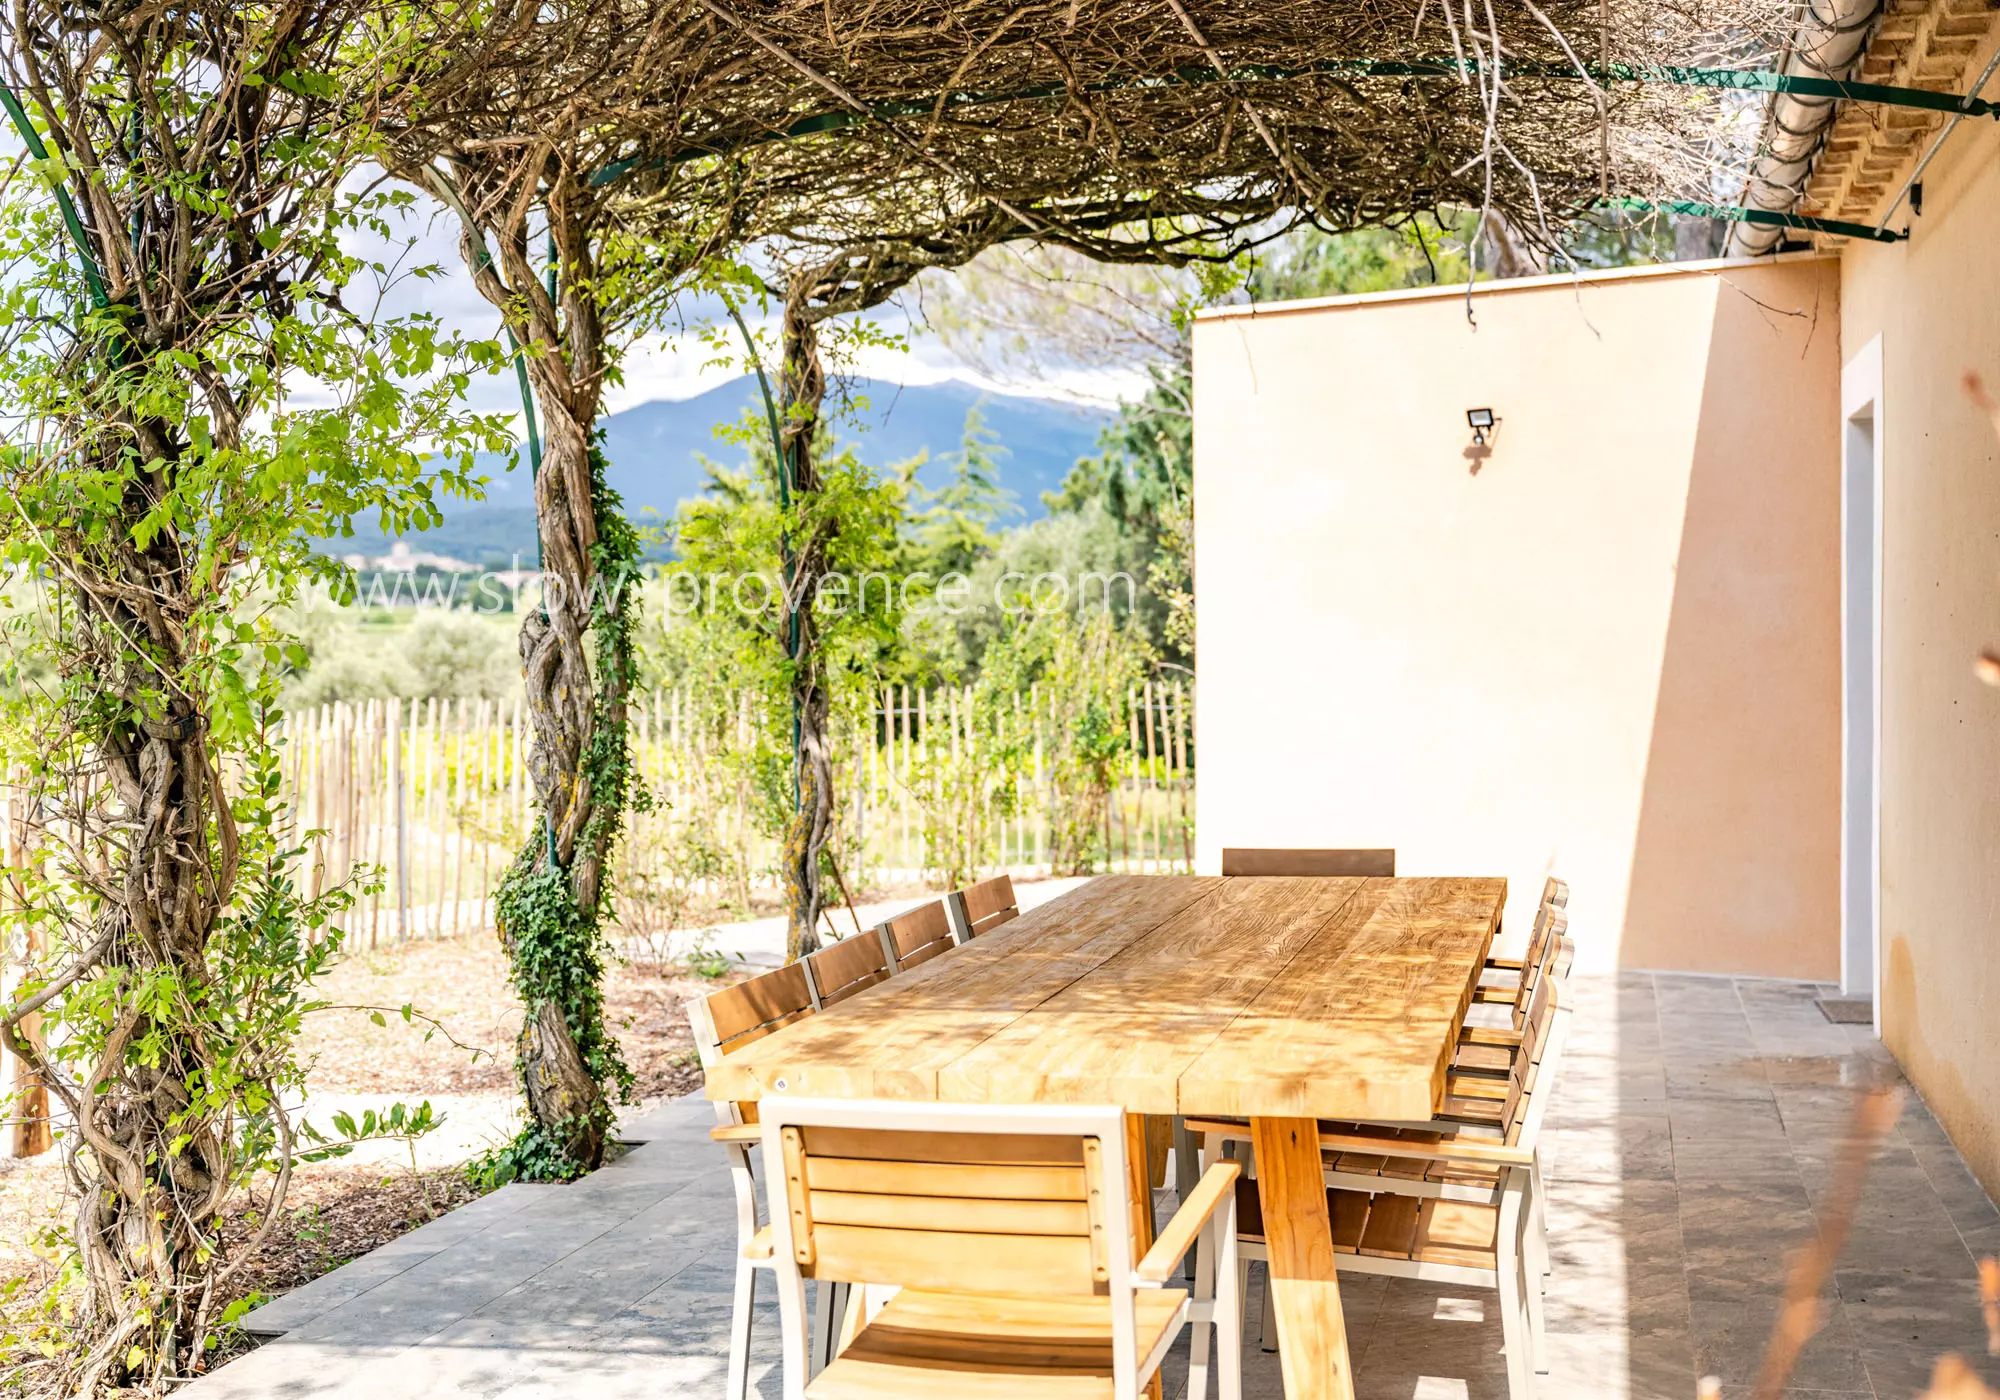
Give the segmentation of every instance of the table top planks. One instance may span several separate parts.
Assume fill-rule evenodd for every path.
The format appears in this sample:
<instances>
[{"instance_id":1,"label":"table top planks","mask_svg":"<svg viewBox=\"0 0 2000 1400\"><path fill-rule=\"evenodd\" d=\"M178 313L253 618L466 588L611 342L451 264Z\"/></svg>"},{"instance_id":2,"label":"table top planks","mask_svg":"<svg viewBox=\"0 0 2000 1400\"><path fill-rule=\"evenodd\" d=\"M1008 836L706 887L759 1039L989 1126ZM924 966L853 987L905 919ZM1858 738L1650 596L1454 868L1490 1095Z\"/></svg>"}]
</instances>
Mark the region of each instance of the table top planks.
<instances>
[{"instance_id":1,"label":"table top planks","mask_svg":"<svg viewBox=\"0 0 2000 1400\"><path fill-rule=\"evenodd\" d=\"M939 1072L939 1097L953 1101L1013 1103L1116 1103L1138 1114L1178 1113L1177 1073L1216 1039L1274 977L1303 953L1366 883L1359 878L1301 879L1235 879L1129 943L1120 953L990 1036Z\"/></svg>"},{"instance_id":2,"label":"table top planks","mask_svg":"<svg viewBox=\"0 0 2000 1400\"><path fill-rule=\"evenodd\" d=\"M1442 1103L1444 1068L1505 903L1505 880L1119 876L1097 879L993 932L734 1053L708 1073L710 1098L751 1099L770 1093L984 1102L1111 1102L1135 1112L1425 1119Z\"/></svg>"},{"instance_id":3,"label":"table top planks","mask_svg":"<svg viewBox=\"0 0 2000 1400\"><path fill-rule=\"evenodd\" d=\"M1211 893L1223 882L1214 877L1102 877L946 954L791 1026L805 1034L758 1041L763 1053L729 1055L707 1075L707 1097L746 1101L770 1093L928 1100L938 1098L937 1072L987 1038L1122 951L1137 937Z\"/></svg>"},{"instance_id":4,"label":"table top planks","mask_svg":"<svg viewBox=\"0 0 2000 1400\"><path fill-rule=\"evenodd\" d=\"M1283 969L1177 1079L1181 1113L1420 1122L1431 1117L1442 1104L1446 1071L1475 983L1499 925L1506 883L1490 879L1373 880L1307 950Z\"/></svg>"}]
</instances>

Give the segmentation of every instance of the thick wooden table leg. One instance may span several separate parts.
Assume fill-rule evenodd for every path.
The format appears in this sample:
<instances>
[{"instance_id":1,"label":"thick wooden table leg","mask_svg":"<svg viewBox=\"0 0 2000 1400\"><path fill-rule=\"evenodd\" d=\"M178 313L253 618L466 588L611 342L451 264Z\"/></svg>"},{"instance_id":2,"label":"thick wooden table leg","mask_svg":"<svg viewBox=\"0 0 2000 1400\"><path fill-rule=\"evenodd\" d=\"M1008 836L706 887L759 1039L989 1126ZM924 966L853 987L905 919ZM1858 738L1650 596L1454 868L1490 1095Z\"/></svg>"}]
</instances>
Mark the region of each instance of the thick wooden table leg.
<instances>
[{"instance_id":1,"label":"thick wooden table leg","mask_svg":"<svg viewBox=\"0 0 2000 1400\"><path fill-rule=\"evenodd\" d=\"M1142 1115L1127 1113L1125 1117L1128 1179L1131 1197L1133 1258L1138 1260L1151 1246L1156 1236L1152 1205L1148 1120ZM1148 1383L1146 1393L1150 1400L1163 1400L1163 1383L1157 1370Z\"/></svg>"},{"instance_id":2,"label":"thick wooden table leg","mask_svg":"<svg viewBox=\"0 0 2000 1400\"><path fill-rule=\"evenodd\" d=\"M1251 1127L1268 1255L1268 1275L1277 1329L1285 1394L1289 1400L1354 1400L1353 1379L1338 1288L1316 1124L1312 1119L1252 1118Z\"/></svg>"}]
</instances>

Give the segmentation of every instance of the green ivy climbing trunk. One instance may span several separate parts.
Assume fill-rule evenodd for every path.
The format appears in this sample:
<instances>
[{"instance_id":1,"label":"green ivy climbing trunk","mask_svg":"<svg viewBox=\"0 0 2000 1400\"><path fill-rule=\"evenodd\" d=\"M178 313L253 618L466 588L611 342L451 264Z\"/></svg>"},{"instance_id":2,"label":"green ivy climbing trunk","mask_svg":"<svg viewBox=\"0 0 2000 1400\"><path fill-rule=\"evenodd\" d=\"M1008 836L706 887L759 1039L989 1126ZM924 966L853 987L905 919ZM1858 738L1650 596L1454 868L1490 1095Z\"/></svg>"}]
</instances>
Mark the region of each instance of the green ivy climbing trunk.
<instances>
[{"instance_id":1,"label":"green ivy climbing trunk","mask_svg":"<svg viewBox=\"0 0 2000 1400\"><path fill-rule=\"evenodd\" d=\"M632 674L630 612L636 605L638 541L603 479L604 463L593 437L605 367L603 327L588 289L589 251L586 231L557 217L553 224L567 274L559 300L545 291L529 262L524 228L497 231L498 266L469 244L465 252L481 290L504 311L523 316L516 333L531 350L526 363L546 440L534 491L543 575L543 607L526 610L519 635L525 702L534 735L526 763L543 818L528 834L495 902L499 931L525 1011L516 1057L532 1122L510 1150L512 1173L535 1178L565 1178L600 1165L613 1114L610 1095L629 1089L631 1077L602 1018L602 978L608 865L628 800L627 704Z\"/></svg>"},{"instance_id":2,"label":"green ivy climbing trunk","mask_svg":"<svg viewBox=\"0 0 2000 1400\"><path fill-rule=\"evenodd\" d=\"M793 760L797 796L782 842L781 865L788 920L787 953L793 960L819 948L817 925L824 903L821 861L831 822L833 781L828 733L830 705L823 658L816 633L813 603L825 573L829 541L819 523L810 523L790 537L780 627L788 661L788 681L794 714ZM792 502L803 508L821 486L814 452L826 385L815 322L806 295L809 279L799 278L789 290L783 313L781 461ZM793 518L816 522L811 509L799 508Z\"/></svg>"}]
</instances>

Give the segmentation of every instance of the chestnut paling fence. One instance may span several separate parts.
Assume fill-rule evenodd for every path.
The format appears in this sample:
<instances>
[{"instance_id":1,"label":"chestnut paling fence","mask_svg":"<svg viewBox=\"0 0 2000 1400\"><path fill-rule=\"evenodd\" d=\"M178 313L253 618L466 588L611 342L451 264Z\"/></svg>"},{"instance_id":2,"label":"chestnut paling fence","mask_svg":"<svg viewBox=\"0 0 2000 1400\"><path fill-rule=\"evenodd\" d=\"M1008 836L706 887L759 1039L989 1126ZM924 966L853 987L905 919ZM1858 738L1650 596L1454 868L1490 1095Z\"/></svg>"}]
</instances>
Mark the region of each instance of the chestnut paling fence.
<instances>
[{"instance_id":1,"label":"chestnut paling fence","mask_svg":"<svg viewBox=\"0 0 2000 1400\"><path fill-rule=\"evenodd\" d=\"M956 883L999 868L1024 876L1053 873L1185 871L1193 864L1192 694L1180 683L1150 683L1133 689L1084 762L1040 691L1013 696L981 712L970 690L882 689L871 712L836 725L834 761L840 809L831 845L844 882L853 887ZM539 817L525 763L532 731L517 701L381 699L321 706L285 720L283 769L311 884L319 889L365 866L380 871L380 890L362 896L344 919L351 945L491 928L497 883ZM750 905L757 892L775 889L776 845L758 818L789 798L790 773L780 754L755 746L751 697L723 700L664 689L635 698L630 719L633 762L651 802L630 816L614 869L616 913L627 934L660 931Z\"/></svg>"}]
</instances>

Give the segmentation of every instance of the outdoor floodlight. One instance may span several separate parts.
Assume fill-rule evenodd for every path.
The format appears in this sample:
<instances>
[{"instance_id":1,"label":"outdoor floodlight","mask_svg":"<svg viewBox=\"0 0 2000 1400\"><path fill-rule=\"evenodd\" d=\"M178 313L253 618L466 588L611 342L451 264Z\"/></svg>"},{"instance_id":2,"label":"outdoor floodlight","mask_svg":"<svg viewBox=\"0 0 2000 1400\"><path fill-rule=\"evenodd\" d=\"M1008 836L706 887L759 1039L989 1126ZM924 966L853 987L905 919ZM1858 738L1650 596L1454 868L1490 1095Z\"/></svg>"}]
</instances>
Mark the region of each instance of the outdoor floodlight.
<instances>
[{"instance_id":1,"label":"outdoor floodlight","mask_svg":"<svg viewBox=\"0 0 2000 1400\"><path fill-rule=\"evenodd\" d=\"M1489 408L1473 408L1466 411L1467 424L1473 429L1473 440L1476 445L1485 445L1487 431L1493 428L1496 420L1493 411Z\"/></svg>"}]
</instances>

